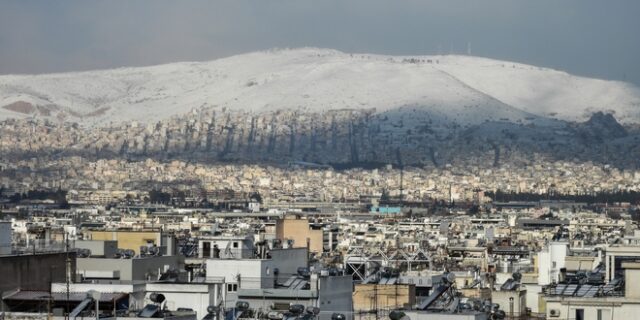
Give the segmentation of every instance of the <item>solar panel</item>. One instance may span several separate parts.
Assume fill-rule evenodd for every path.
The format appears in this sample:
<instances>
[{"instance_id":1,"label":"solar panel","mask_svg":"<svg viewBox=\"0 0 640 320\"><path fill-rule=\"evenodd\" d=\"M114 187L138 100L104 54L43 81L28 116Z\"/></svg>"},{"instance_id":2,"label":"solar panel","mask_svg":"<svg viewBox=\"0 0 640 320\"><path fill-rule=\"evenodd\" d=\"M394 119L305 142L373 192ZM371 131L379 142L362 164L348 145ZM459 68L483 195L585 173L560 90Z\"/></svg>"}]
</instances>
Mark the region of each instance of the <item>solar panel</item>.
<instances>
[{"instance_id":1,"label":"solar panel","mask_svg":"<svg viewBox=\"0 0 640 320\"><path fill-rule=\"evenodd\" d=\"M377 275L378 274L372 274L365 278L363 282L361 283L366 284L374 281Z\"/></svg>"},{"instance_id":2,"label":"solar panel","mask_svg":"<svg viewBox=\"0 0 640 320\"><path fill-rule=\"evenodd\" d=\"M557 287L552 288L551 293L551 294L556 295L561 295L564 290L565 290L566 286L565 284L559 284L555 286Z\"/></svg>"},{"instance_id":3,"label":"solar panel","mask_svg":"<svg viewBox=\"0 0 640 320\"><path fill-rule=\"evenodd\" d=\"M614 279L607 284L602 287L602 291L605 293L609 293L615 290L615 289L618 285L620 281L619 279Z\"/></svg>"},{"instance_id":4,"label":"solar panel","mask_svg":"<svg viewBox=\"0 0 640 320\"><path fill-rule=\"evenodd\" d=\"M138 313L138 317L145 318L150 318L154 317L159 310L159 306L150 304L149 304L145 306L143 310L142 310Z\"/></svg>"},{"instance_id":5,"label":"solar panel","mask_svg":"<svg viewBox=\"0 0 640 320\"><path fill-rule=\"evenodd\" d=\"M506 290L504 291L511 290L515 290L519 285L519 283L512 279L508 279L501 287L501 290Z\"/></svg>"},{"instance_id":6,"label":"solar panel","mask_svg":"<svg viewBox=\"0 0 640 320\"><path fill-rule=\"evenodd\" d=\"M599 287L595 286L593 286L585 293L584 297L595 297L599 291Z\"/></svg>"},{"instance_id":7,"label":"solar panel","mask_svg":"<svg viewBox=\"0 0 640 320\"><path fill-rule=\"evenodd\" d=\"M303 288L307 283L306 281L302 281L302 280L297 283L296 284L292 289L297 290L299 290Z\"/></svg>"},{"instance_id":8,"label":"solar panel","mask_svg":"<svg viewBox=\"0 0 640 320\"><path fill-rule=\"evenodd\" d=\"M562 295L567 296L573 296L576 291L578 288L578 286L574 284L570 284L572 285L568 285L562 293Z\"/></svg>"},{"instance_id":9,"label":"solar panel","mask_svg":"<svg viewBox=\"0 0 640 320\"><path fill-rule=\"evenodd\" d=\"M439 285L432 293L432 294L423 301L418 308L422 310L425 310L439 298L442 294L448 290L450 286L443 285Z\"/></svg>"},{"instance_id":10,"label":"solar panel","mask_svg":"<svg viewBox=\"0 0 640 320\"><path fill-rule=\"evenodd\" d=\"M293 288L292 289L299 285L302 281L301 279L295 279L291 284L290 282L289 288Z\"/></svg>"},{"instance_id":11,"label":"solar panel","mask_svg":"<svg viewBox=\"0 0 640 320\"><path fill-rule=\"evenodd\" d=\"M81 313L89 304L89 303L93 302L93 299L89 298L88 298L84 300L71 312L70 317L76 319L74 318Z\"/></svg>"},{"instance_id":12,"label":"solar panel","mask_svg":"<svg viewBox=\"0 0 640 320\"><path fill-rule=\"evenodd\" d=\"M292 286L290 285L298 278L294 276L287 279L287 281L282 285L286 287Z\"/></svg>"},{"instance_id":13,"label":"solar panel","mask_svg":"<svg viewBox=\"0 0 640 320\"><path fill-rule=\"evenodd\" d=\"M589 290L592 286L590 285L583 285L581 286L580 286L575 294L575 295L579 297L583 297Z\"/></svg>"}]
</instances>

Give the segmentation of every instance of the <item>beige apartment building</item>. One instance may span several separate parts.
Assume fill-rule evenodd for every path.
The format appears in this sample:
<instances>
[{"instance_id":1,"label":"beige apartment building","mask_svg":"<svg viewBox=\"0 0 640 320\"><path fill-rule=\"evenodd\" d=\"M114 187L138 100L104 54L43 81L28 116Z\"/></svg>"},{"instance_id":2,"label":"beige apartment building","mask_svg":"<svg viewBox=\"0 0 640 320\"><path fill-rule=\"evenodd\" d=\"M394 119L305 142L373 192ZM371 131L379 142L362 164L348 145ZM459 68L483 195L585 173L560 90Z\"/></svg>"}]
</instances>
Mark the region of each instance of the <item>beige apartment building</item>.
<instances>
[{"instance_id":1,"label":"beige apartment building","mask_svg":"<svg viewBox=\"0 0 640 320\"><path fill-rule=\"evenodd\" d=\"M285 243L289 240L293 241L291 247L296 248L308 247L310 252L323 252L323 230L314 230L310 228L308 220L294 215L290 215L276 221L276 238Z\"/></svg>"}]
</instances>

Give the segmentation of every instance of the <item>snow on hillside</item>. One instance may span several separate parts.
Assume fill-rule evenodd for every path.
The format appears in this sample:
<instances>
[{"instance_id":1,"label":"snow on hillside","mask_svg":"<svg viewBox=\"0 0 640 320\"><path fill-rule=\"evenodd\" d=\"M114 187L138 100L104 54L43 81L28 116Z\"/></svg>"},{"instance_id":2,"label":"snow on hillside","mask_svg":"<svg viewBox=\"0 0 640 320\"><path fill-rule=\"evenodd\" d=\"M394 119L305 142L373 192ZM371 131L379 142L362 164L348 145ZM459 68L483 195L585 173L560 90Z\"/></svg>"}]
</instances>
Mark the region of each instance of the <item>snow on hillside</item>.
<instances>
[{"instance_id":1,"label":"snow on hillside","mask_svg":"<svg viewBox=\"0 0 640 320\"><path fill-rule=\"evenodd\" d=\"M334 109L375 108L377 112L391 112L400 108L417 108L433 116L434 120L447 120L465 124L476 124L487 120L532 121L550 117L565 120L585 120L594 111L613 111L621 122L640 123L640 89L624 83L583 78L552 70L507 62L464 56L435 56L401 57L363 54L350 54L324 49L305 48L301 49L256 52L207 62L177 63L148 67L40 75L14 75L0 76L0 119L22 117L55 118L97 125L133 120L142 122L157 121L201 107L215 107L259 113L285 109L320 112Z\"/></svg>"},{"instance_id":2,"label":"snow on hillside","mask_svg":"<svg viewBox=\"0 0 640 320\"><path fill-rule=\"evenodd\" d=\"M496 98L505 103L520 109L543 116L548 116L571 121L586 121L594 112L603 111L614 114L619 121L637 123L640 119L640 89L630 84L620 82L586 78L574 76L564 72L522 64L479 58L463 56L450 56L442 58L441 70L457 78L462 82L479 91Z\"/></svg>"}]
</instances>

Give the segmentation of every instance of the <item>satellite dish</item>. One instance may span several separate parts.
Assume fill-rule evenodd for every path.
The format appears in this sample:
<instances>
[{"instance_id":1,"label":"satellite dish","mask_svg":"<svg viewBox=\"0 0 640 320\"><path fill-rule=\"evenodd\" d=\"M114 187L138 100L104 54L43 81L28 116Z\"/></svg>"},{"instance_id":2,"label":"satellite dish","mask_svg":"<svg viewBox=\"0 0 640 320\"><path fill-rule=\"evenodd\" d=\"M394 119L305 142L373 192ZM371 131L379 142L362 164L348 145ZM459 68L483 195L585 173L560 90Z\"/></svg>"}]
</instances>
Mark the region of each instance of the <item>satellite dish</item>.
<instances>
[{"instance_id":1,"label":"satellite dish","mask_svg":"<svg viewBox=\"0 0 640 320\"><path fill-rule=\"evenodd\" d=\"M451 284L455 283L455 274L449 272L449 273L444 274L442 279L445 284Z\"/></svg>"},{"instance_id":2,"label":"satellite dish","mask_svg":"<svg viewBox=\"0 0 640 320\"><path fill-rule=\"evenodd\" d=\"M516 272L512 274L512 278L517 282L519 282L521 280L522 276L519 272Z\"/></svg>"},{"instance_id":3,"label":"satellite dish","mask_svg":"<svg viewBox=\"0 0 640 320\"><path fill-rule=\"evenodd\" d=\"M95 290L91 290L87 292L87 295L93 299L97 301L100 300L101 296L101 292L99 292Z\"/></svg>"}]
</instances>

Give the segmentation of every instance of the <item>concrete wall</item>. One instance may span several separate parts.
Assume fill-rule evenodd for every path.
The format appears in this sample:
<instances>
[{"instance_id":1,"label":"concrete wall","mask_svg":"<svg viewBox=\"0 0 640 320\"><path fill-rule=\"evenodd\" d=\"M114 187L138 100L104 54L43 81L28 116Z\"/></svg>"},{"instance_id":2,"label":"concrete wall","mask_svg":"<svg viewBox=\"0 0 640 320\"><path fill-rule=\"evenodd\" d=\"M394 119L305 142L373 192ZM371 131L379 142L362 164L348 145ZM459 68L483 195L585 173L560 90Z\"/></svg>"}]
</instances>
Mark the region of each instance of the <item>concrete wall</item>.
<instances>
[{"instance_id":1,"label":"concrete wall","mask_svg":"<svg viewBox=\"0 0 640 320\"><path fill-rule=\"evenodd\" d=\"M640 281L640 263L636 262L626 262L621 265L625 271L625 297L631 299L640 299L640 287L637 282Z\"/></svg>"},{"instance_id":2,"label":"concrete wall","mask_svg":"<svg viewBox=\"0 0 640 320\"><path fill-rule=\"evenodd\" d=\"M157 280L158 276L158 271L163 272L167 269L184 269L184 257L178 256L158 256L154 257L148 257L129 259L97 258L77 258L78 269L78 273L86 275L88 277L95 277L89 275L96 274L113 274L113 271L117 271L118 275L116 279L124 281L141 280L145 280L149 277L153 280ZM103 278L99 276L94 276L97 278Z\"/></svg>"},{"instance_id":3,"label":"concrete wall","mask_svg":"<svg viewBox=\"0 0 640 320\"><path fill-rule=\"evenodd\" d=\"M404 313L412 320L485 320L489 317L484 313L468 312L470 313L456 313L458 314L450 313L440 313L428 312L412 310L409 310Z\"/></svg>"},{"instance_id":4,"label":"concrete wall","mask_svg":"<svg viewBox=\"0 0 640 320\"><path fill-rule=\"evenodd\" d=\"M140 247L145 246L150 242L154 243L156 246L160 247L162 243L161 235L162 236L161 231L131 231L127 230L125 231L121 230L109 231L92 231L94 230L88 232L91 240L114 240L118 241L118 248L125 249L132 249L136 254L140 254Z\"/></svg>"},{"instance_id":5,"label":"concrete wall","mask_svg":"<svg viewBox=\"0 0 640 320\"><path fill-rule=\"evenodd\" d=\"M568 243L564 242L551 242L546 249L538 253L538 285L547 285L554 281L557 282L559 277L560 269L565 267L565 259L567 255L568 247Z\"/></svg>"},{"instance_id":6,"label":"concrete wall","mask_svg":"<svg viewBox=\"0 0 640 320\"><path fill-rule=\"evenodd\" d=\"M50 282L66 282L66 253L47 253L47 254L0 256L0 292L5 292L18 289L25 290L41 290L48 291L50 287ZM71 265L72 273L75 273L75 253L71 251L68 255L71 261Z\"/></svg>"},{"instance_id":7,"label":"concrete wall","mask_svg":"<svg viewBox=\"0 0 640 320\"><path fill-rule=\"evenodd\" d=\"M568 271L572 272L577 271L590 271L594 269L598 265L597 261L597 257L593 257L589 256L590 257L576 256L567 256L565 260L565 267Z\"/></svg>"},{"instance_id":8,"label":"concrete wall","mask_svg":"<svg viewBox=\"0 0 640 320\"><path fill-rule=\"evenodd\" d=\"M240 279L240 287L248 289L273 288L273 273L274 265L272 260L248 259L208 259L206 262L206 273L207 277L224 277L225 283L238 284L238 276Z\"/></svg>"},{"instance_id":9,"label":"concrete wall","mask_svg":"<svg viewBox=\"0 0 640 320\"><path fill-rule=\"evenodd\" d=\"M217 287L225 284L179 284L173 283L169 284L157 283L149 283L146 288L147 292L145 299L145 303L152 303L149 299L149 295L154 292L163 294L167 301L167 306L169 310L175 310L178 308L192 308L197 314L197 319L202 319L207 313L207 307L211 305L216 305L222 301L222 297L217 294L221 290Z\"/></svg>"},{"instance_id":10,"label":"concrete wall","mask_svg":"<svg viewBox=\"0 0 640 320\"><path fill-rule=\"evenodd\" d=\"M541 312L539 307L540 303L540 299L541 299L539 294L542 292L542 286L534 284L526 284L526 292L527 290L526 299L526 306L531 309L532 313L537 313Z\"/></svg>"},{"instance_id":11,"label":"concrete wall","mask_svg":"<svg viewBox=\"0 0 640 320\"><path fill-rule=\"evenodd\" d=\"M169 269L178 270L184 270L184 256L157 256L155 257L133 258L133 263L132 280L145 280L147 275L151 275L157 277L159 269L161 273Z\"/></svg>"},{"instance_id":12,"label":"concrete wall","mask_svg":"<svg viewBox=\"0 0 640 320\"><path fill-rule=\"evenodd\" d=\"M250 239L242 238L235 239L200 239L198 245L198 258L214 258L214 253L216 246L219 251L218 259L245 259L254 257L254 249L253 244ZM205 244L208 244L208 250L205 249Z\"/></svg>"},{"instance_id":13,"label":"concrete wall","mask_svg":"<svg viewBox=\"0 0 640 320\"><path fill-rule=\"evenodd\" d=\"M117 241L109 240L78 240L74 242L74 248L90 249L92 257L111 257L115 254L118 247Z\"/></svg>"},{"instance_id":14,"label":"concrete wall","mask_svg":"<svg viewBox=\"0 0 640 320\"><path fill-rule=\"evenodd\" d=\"M584 310L584 320L598 320L598 310L600 310L602 320L629 319L637 319L640 312L640 303L622 303L624 298L601 297L592 299L548 300L546 310L546 319L555 320L575 319L576 315L576 310L580 309ZM551 317L550 310L557 310L560 314L556 317Z\"/></svg>"},{"instance_id":15,"label":"concrete wall","mask_svg":"<svg viewBox=\"0 0 640 320\"><path fill-rule=\"evenodd\" d=\"M320 316L320 320L327 320L331 319L331 314L334 312L342 313L346 315L347 320L353 319L352 309L353 311L353 281L352 276L348 275L346 276L319 277L319 288L318 306L321 310Z\"/></svg>"},{"instance_id":16,"label":"concrete wall","mask_svg":"<svg viewBox=\"0 0 640 320\"><path fill-rule=\"evenodd\" d=\"M11 222L0 221L0 255L7 255L12 253L12 233Z\"/></svg>"},{"instance_id":17,"label":"concrete wall","mask_svg":"<svg viewBox=\"0 0 640 320\"><path fill-rule=\"evenodd\" d=\"M620 258L624 260L630 260L628 259L636 260L640 259L640 247L626 246L611 246L606 249L606 254L605 261L606 269L605 282L609 282L615 278L616 268L622 267L620 265L616 266L616 259Z\"/></svg>"},{"instance_id":18,"label":"concrete wall","mask_svg":"<svg viewBox=\"0 0 640 320\"><path fill-rule=\"evenodd\" d=\"M243 289L239 291L237 299L248 302L251 308L260 312L267 312L272 310L285 311L289 309L290 304L300 304L306 307L311 306L317 306L317 300L318 294L317 290L290 290L286 288L282 288L280 289L271 289L261 290ZM233 304L227 299L226 305L229 306Z\"/></svg>"},{"instance_id":19,"label":"concrete wall","mask_svg":"<svg viewBox=\"0 0 640 320\"><path fill-rule=\"evenodd\" d=\"M276 249L270 251L271 259L275 268L278 268L280 275L286 276L284 275L296 274L299 267L307 267L308 261L308 251L306 247L304 248Z\"/></svg>"},{"instance_id":20,"label":"concrete wall","mask_svg":"<svg viewBox=\"0 0 640 320\"><path fill-rule=\"evenodd\" d=\"M276 238L283 241L288 240L293 240L294 242L292 247L295 248L307 247L307 240L309 240L309 250L312 252L323 252L323 230L311 230L309 227L309 223L307 219L298 219L291 217L277 220L276 225Z\"/></svg>"},{"instance_id":21,"label":"concrete wall","mask_svg":"<svg viewBox=\"0 0 640 320\"><path fill-rule=\"evenodd\" d=\"M329 320L334 312L342 313L349 319L353 319L352 309L353 305L352 300L353 282L351 276L323 277L313 274L310 279L311 285L310 289L306 290L293 290L286 288L260 290L252 289L241 289L238 294L231 299L229 294L226 298L227 306L231 305L237 299L249 302L253 309L269 310L272 303L277 304L281 307L288 308L288 304L301 304L305 306L314 306L320 308L321 311L319 319L324 320Z\"/></svg>"},{"instance_id":22,"label":"concrete wall","mask_svg":"<svg viewBox=\"0 0 640 320\"><path fill-rule=\"evenodd\" d=\"M526 310L527 305L526 298L526 290L512 290L507 291L492 291L492 302L499 304L501 310L505 311L508 317L511 311L510 302L509 298L513 298L513 315L515 316L524 315Z\"/></svg>"},{"instance_id":23,"label":"concrete wall","mask_svg":"<svg viewBox=\"0 0 640 320\"><path fill-rule=\"evenodd\" d=\"M367 311L374 310L376 306L375 303L377 294L377 307L384 309L395 309L405 307L410 308L416 304L415 293L415 285L405 285L407 284L393 285L365 284L356 284L353 293L353 309L356 311Z\"/></svg>"},{"instance_id":24,"label":"concrete wall","mask_svg":"<svg viewBox=\"0 0 640 320\"><path fill-rule=\"evenodd\" d=\"M125 293L129 294L129 305L132 310L141 310L144 306L144 298L146 290L146 283L130 284L132 283L127 284L91 283L71 283L69 288L71 292L87 292L91 290L95 290L102 293ZM51 285L51 292L66 292L66 283L55 283Z\"/></svg>"},{"instance_id":25,"label":"concrete wall","mask_svg":"<svg viewBox=\"0 0 640 320\"><path fill-rule=\"evenodd\" d=\"M82 275L86 278L99 278L121 280L128 281L132 280L132 259L95 258L77 258L77 273Z\"/></svg>"}]
</instances>

